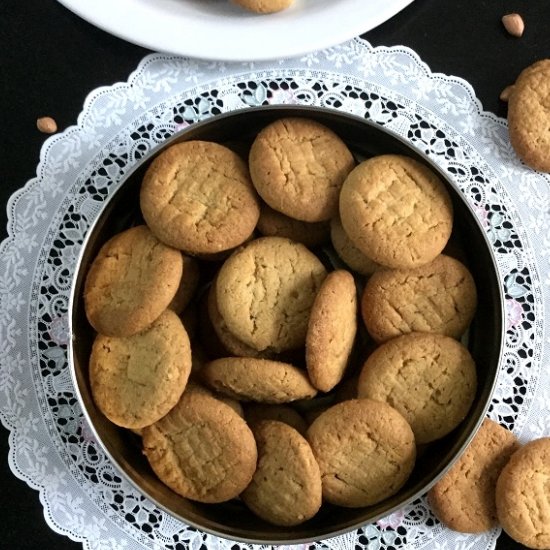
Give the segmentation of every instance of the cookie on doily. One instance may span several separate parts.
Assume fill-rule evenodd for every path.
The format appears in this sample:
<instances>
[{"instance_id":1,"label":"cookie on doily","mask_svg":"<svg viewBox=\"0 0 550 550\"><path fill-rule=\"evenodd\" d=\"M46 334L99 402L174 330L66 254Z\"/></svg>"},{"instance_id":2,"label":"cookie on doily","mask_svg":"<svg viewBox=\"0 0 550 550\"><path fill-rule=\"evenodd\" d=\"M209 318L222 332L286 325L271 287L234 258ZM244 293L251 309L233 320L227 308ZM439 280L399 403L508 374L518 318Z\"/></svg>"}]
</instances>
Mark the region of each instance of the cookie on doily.
<instances>
[{"instance_id":1,"label":"cookie on doily","mask_svg":"<svg viewBox=\"0 0 550 550\"><path fill-rule=\"evenodd\" d=\"M550 548L550 438L546 437L531 441L514 453L498 478L496 486L496 501L498 518L503 528L509 536L518 542L530 548L543 550Z\"/></svg>"},{"instance_id":2,"label":"cookie on doily","mask_svg":"<svg viewBox=\"0 0 550 550\"><path fill-rule=\"evenodd\" d=\"M489 530L498 525L495 497L495 488L498 477L511 456L520 447L517 439L510 431L491 420L486 418L479 430L464 453L445 475L434 486L428 493L428 500L433 511L437 518L448 527L456 531L468 533L479 533Z\"/></svg>"}]
</instances>

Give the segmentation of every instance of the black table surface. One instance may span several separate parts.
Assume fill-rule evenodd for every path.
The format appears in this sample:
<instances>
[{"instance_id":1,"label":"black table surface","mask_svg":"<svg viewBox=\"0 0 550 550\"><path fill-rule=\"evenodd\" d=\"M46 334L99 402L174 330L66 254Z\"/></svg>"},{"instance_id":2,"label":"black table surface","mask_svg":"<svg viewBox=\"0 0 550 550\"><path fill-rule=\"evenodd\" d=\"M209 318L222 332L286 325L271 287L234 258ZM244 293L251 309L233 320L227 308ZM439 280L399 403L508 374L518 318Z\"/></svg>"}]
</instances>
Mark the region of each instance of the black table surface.
<instances>
[{"instance_id":1,"label":"black table surface","mask_svg":"<svg viewBox=\"0 0 550 550\"><path fill-rule=\"evenodd\" d=\"M0 134L0 202L4 205L0 210L1 240L6 237L6 204L10 195L35 175L41 146L46 136L36 130L36 118L47 115L54 117L60 130L75 123L86 95L93 89L125 80L149 50L125 42L98 29L74 15L55 0L1 0L0 5L0 86L1 123L3 130ZM499 93L515 79L523 68L539 59L550 57L550 3L546 0L417 0L389 21L362 36L375 45L404 45L414 49L433 71L462 77L472 85L485 110L506 117L506 104L499 100ZM43 548L62 550L83 548L81 544L53 532L45 523L38 493L13 475L8 465L8 432L0 427L0 549L13 550ZM501 16L518 11L525 20L525 33L520 39L509 36L502 26ZM523 548L503 534L497 544L498 550Z\"/></svg>"}]
</instances>

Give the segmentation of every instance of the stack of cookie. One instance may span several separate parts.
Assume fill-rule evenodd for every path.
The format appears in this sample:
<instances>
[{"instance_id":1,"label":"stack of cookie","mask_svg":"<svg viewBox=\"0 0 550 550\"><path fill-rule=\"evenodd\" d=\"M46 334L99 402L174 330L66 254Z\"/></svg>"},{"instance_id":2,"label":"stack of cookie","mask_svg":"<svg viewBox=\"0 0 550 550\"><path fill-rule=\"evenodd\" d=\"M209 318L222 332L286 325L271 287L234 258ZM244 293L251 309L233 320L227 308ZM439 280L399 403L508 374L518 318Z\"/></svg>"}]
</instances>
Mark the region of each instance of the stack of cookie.
<instances>
[{"instance_id":1,"label":"stack of cookie","mask_svg":"<svg viewBox=\"0 0 550 550\"><path fill-rule=\"evenodd\" d=\"M417 446L431 443L453 431L467 415L476 394L476 365L461 341L476 311L476 286L467 266L444 252L453 231L453 207L445 186L434 172L410 157L384 154L358 163L344 142L328 128L310 119L286 118L270 123L256 135L245 160L224 145L203 141L176 143L155 158L146 172L139 197L144 223L118 234L104 245L88 272L84 297L87 316L97 334L90 360L90 383L95 403L110 421L141 434L143 450L157 476L176 493L198 502L217 503L238 497L258 516L276 525L297 525L315 516L323 501L345 507L371 506L397 493L406 483L415 466Z\"/></svg>"}]
</instances>

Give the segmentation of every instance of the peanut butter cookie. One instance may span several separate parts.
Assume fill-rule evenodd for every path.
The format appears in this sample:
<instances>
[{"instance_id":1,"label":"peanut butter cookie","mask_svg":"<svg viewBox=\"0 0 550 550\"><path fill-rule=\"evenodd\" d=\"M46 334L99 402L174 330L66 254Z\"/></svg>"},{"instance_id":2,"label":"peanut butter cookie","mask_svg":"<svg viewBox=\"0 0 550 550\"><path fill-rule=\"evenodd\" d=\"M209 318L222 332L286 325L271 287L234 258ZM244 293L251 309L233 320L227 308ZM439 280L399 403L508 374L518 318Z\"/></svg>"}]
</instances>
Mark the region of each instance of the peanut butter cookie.
<instances>
[{"instance_id":1,"label":"peanut butter cookie","mask_svg":"<svg viewBox=\"0 0 550 550\"><path fill-rule=\"evenodd\" d=\"M303 371L292 365L284 362L244 357L229 357L215 360L206 364L200 372L202 378L208 386L221 393L242 401L254 401L273 404L290 402L301 399L308 399L315 396L317 392Z\"/></svg>"},{"instance_id":2,"label":"peanut butter cookie","mask_svg":"<svg viewBox=\"0 0 550 550\"><path fill-rule=\"evenodd\" d=\"M320 471L309 444L296 430L284 423L276 421L263 421L253 429L258 449L258 466L250 484L241 495L242 500L256 515L275 525L290 526L301 524L315 515L320 508L322 501L322 488Z\"/></svg>"},{"instance_id":3,"label":"peanut butter cookie","mask_svg":"<svg viewBox=\"0 0 550 550\"><path fill-rule=\"evenodd\" d=\"M490 530L498 525L495 497L495 489L498 476L512 455L520 446L516 438L509 430L486 418L467 449L451 468L432 488L428 494L428 500L433 511L437 518L448 527L456 531L467 533L479 533Z\"/></svg>"},{"instance_id":4,"label":"peanut butter cookie","mask_svg":"<svg viewBox=\"0 0 550 550\"><path fill-rule=\"evenodd\" d=\"M354 344L357 328L357 293L354 279L350 272L338 270L330 273L323 282L312 306L306 338L306 364L310 380L317 389L324 392L330 391L340 382L344 374Z\"/></svg>"},{"instance_id":5,"label":"peanut butter cookie","mask_svg":"<svg viewBox=\"0 0 550 550\"><path fill-rule=\"evenodd\" d=\"M89 322L97 332L111 336L129 336L146 328L165 310L175 294L182 274L182 257L180 252L161 243L145 225L134 227L116 235L103 245L90 267L85 281L84 296L85 311Z\"/></svg>"},{"instance_id":6,"label":"peanut butter cookie","mask_svg":"<svg viewBox=\"0 0 550 550\"><path fill-rule=\"evenodd\" d=\"M274 209L296 219L308 222L328 221L338 212L338 198L343 181L354 166L354 159L346 144L331 130L318 122L303 118L290 117L277 120L266 127L258 134L251 147L249 155L249 167L252 180L258 192L265 202Z\"/></svg>"},{"instance_id":7,"label":"peanut butter cookie","mask_svg":"<svg viewBox=\"0 0 550 550\"><path fill-rule=\"evenodd\" d=\"M151 424L167 414L178 401L186 386L191 369L191 352L188 336L178 316L170 310L166 310L149 328L137 334L127 337L113 337L98 335L93 343L89 368L90 384L93 398L97 406L110 421L120 426L132 429L138 429Z\"/></svg>"},{"instance_id":8,"label":"peanut butter cookie","mask_svg":"<svg viewBox=\"0 0 550 550\"><path fill-rule=\"evenodd\" d=\"M467 348L452 338L438 334L418 333L411 333L390 340L375 350L365 363L359 377L358 395L387 403L399 411L411 425L417 444L428 443L442 437L454 429L466 416L475 396L477 381L475 364Z\"/></svg>"},{"instance_id":9,"label":"peanut butter cookie","mask_svg":"<svg viewBox=\"0 0 550 550\"><path fill-rule=\"evenodd\" d=\"M364 161L351 172L342 186L340 197L340 212L342 224L346 233L360 251L376 262L391 268L414 268L429 262L436 258L444 248L451 234L453 219L453 209L450 197L442 181L432 170L414 159L399 155L380 155Z\"/></svg>"},{"instance_id":10,"label":"peanut butter cookie","mask_svg":"<svg viewBox=\"0 0 550 550\"><path fill-rule=\"evenodd\" d=\"M347 507L359 507L373 505L395 494L406 482L415 464L416 454L414 435L409 425L400 413L385 403L375 401L368 399L359 399L342 402L330 408L317 417L309 428L307 437L320 468L322 481L323 498L331 503Z\"/></svg>"},{"instance_id":11,"label":"peanut butter cookie","mask_svg":"<svg viewBox=\"0 0 550 550\"><path fill-rule=\"evenodd\" d=\"M153 470L161 481L177 493L192 500L207 503L218 503L237 497L249 484L256 468L257 450L253 435L246 423L231 407L203 391L198 391L192 385L183 395L175 407L163 418L154 424L145 428L142 433L144 452Z\"/></svg>"},{"instance_id":12,"label":"peanut butter cookie","mask_svg":"<svg viewBox=\"0 0 550 550\"><path fill-rule=\"evenodd\" d=\"M293 2L293 0L231 0L237 5L249 11L260 14L266 14L279 12L289 7Z\"/></svg>"},{"instance_id":13,"label":"peanut butter cookie","mask_svg":"<svg viewBox=\"0 0 550 550\"><path fill-rule=\"evenodd\" d=\"M287 424L296 430L305 437L307 430L307 424L303 417L294 409L290 406L281 404L272 405L255 403L251 403L246 406L245 417L249 425L254 429L254 426L265 420L274 420Z\"/></svg>"},{"instance_id":14,"label":"peanut butter cookie","mask_svg":"<svg viewBox=\"0 0 550 550\"><path fill-rule=\"evenodd\" d=\"M477 301L476 285L469 271L462 263L448 256L440 255L434 261L414 269L390 270L379 271L372 275L365 287L361 302L361 312L368 332L376 342L383 342L397 336L411 332L433 332L459 339L468 327L475 313Z\"/></svg>"},{"instance_id":15,"label":"peanut butter cookie","mask_svg":"<svg viewBox=\"0 0 550 550\"><path fill-rule=\"evenodd\" d=\"M200 276L200 270L198 261L194 258L188 256L182 255L182 274L179 285L173 299L168 306L171 309L179 315L182 314L191 301L198 287Z\"/></svg>"},{"instance_id":16,"label":"peanut butter cookie","mask_svg":"<svg viewBox=\"0 0 550 550\"><path fill-rule=\"evenodd\" d=\"M140 204L144 219L151 230L159 239L169 245L194 255L216 253L234 248L244 242L253 232L259 217L259 202L251 182L246 164L236 153L219 144L201 141L188 141L171 146L154 159L144 177L140 194Z\"/></svg>"},{"instance_id":17,"label":"peanut butter cookie","mask_svg":"<svg viewBox=\"0 0 550 550\"><path fill-rule=\"evenodd\" d=\"M326 271L320 260L303 245L280 237L263 237L249 243L236 252L224 263L219 272L216 284L216 294L218 309L230 332L247 345L259 351L268 349L277 352L298 348L304 345L311 307L320 286L326 275Z\"/></svg>"},{"instance_id":18,"label":"peanut butter cookie","mask_svg":"<svg viewBox=\"0 0 550 550\"><path fill-rule=\"evenodd\" d=\"M545 59L537 62L523 70L517 80L510 95L508 103L508 119L509 135L512 146L520 158L530 167L545 172L550 172L550 114L548 98L550 94L550 59Z\"/></svg>"},{"instance_id":19,"label":"peanut butter cookie","mask_svg":"<svg viewBox=\"0 0 550 550\"><path fill-rule=\"evenodd\" d=\"M550 549L550 436L531 441L514 453L498 478L496 486L496 502L498 519L506 533L517 542L533 549Z\"/></svg>"}]
</instances>

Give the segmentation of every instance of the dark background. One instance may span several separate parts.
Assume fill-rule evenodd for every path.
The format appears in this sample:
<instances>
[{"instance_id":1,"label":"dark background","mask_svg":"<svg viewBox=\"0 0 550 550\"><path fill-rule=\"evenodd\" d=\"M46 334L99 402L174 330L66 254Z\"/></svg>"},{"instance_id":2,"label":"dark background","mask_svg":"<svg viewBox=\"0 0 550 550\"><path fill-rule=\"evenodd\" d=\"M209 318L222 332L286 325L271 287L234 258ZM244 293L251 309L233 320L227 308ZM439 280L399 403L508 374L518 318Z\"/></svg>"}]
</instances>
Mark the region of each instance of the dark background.
<instances>
[{"instance_id":1,"label":"dark background","mask_svg":"<svg viewBox=\"0 0 550 550\"><path fill-rule=\"evenodd\" d=\"M10 195L35 175L41 146L46 136L36 130L36 118L46 115L54 117L60 130L75 123L86 96L92 89L125 80L148 51L111 36L78 18L54 0L0 0L0 104L1 108L0 155L0 202L5 205ZM410 6L385 24L363 35L374 45L405 45L415 50L433 71L462 77L472 85L484 109L505 118L507 106L499 100L500 91L513 82L521 70L538 59L550 57L550 3L546 0L471 0L463 1L441 0L415 0ZM56 534L46 525L38 494L12 474L7 462L8 448L8 432L0 427L0 549L11 550L49 548L60 550L81 549L82 545ZM526 31L520 39L508 36L500 21L503 14L517 12L524 16ZM497 546L499 550L523 548L502 534ZM0 208L0 240L6 237L6 209Z\"/></svg>"}]
</instances>

